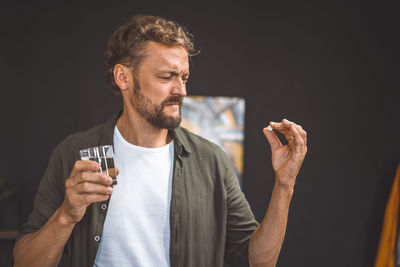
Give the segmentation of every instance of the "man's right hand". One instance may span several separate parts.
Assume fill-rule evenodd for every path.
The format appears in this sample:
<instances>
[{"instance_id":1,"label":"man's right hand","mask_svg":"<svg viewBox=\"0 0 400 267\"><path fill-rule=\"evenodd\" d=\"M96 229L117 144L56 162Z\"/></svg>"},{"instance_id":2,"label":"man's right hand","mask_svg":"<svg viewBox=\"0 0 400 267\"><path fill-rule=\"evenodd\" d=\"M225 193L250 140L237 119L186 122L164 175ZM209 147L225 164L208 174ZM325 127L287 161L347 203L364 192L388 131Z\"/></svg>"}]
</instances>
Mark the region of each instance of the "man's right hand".
<instances>
[{"instance_id":1,"label":"man's right hand","mask_svg":"<svg viewBox=\"0 0 400 267\"><path fill-rule=\"evenodd\" d=\"M91 203L105 201L109 198L113 190L111 186L112 182L112 179L104 173L98 173L100 166L97 162L86 160L78 160L75 164L71 172L70 177L66 180L65 185L66 190L65 199L61 207L61 212L66 220L66 223L78 223L83 217L87 208Z\"/></svg>"},{"instance_id":2,"label":"man's right hand","mask_svg":"<svg viewBox=\"0 0 400 267\"><path fill-rule=\"evenodd\" d=\"M97 162L85 160L81 160L76 162L71 172L70 177L66 180L65 185L66 189L64 202L62 204L49 219L44 226L37 231L25 235L18 241L14 249L15 266L57 266L61 258L62 252L69 237L76 223L82 219L86 211L86 209L91 203L103 201L107 200L112 192L112 180L104 173L98 173L100 166ZM115 169L117 175L119 169Z\"/></svg>"}]
</instances>

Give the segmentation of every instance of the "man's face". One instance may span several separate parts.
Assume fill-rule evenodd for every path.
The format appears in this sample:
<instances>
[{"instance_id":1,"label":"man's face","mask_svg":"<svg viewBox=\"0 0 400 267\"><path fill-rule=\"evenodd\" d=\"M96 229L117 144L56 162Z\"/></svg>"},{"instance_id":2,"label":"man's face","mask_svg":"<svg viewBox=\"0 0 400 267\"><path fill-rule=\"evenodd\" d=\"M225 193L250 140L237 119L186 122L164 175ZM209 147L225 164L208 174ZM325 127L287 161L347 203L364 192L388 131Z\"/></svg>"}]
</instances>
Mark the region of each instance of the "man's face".
<instances>
[{"instance_id":1,"label":"man's face","mask_svg":"<svg viewBox=\"0 0 400 267\"><path fill-rule=\"evenodd\" d=\"M136 112L154 126L166 129L173 129L179 126L181 119L181 112L180 108L183 101L184 96L186 96L186 82L189 76L189 64L187 51L182 47L167 47L154 42L148 42L146 46L146 55L142 61L137 74L133 76L133 80L132 89L130 90L128 103Z\"/></svg>"}]
</instances>

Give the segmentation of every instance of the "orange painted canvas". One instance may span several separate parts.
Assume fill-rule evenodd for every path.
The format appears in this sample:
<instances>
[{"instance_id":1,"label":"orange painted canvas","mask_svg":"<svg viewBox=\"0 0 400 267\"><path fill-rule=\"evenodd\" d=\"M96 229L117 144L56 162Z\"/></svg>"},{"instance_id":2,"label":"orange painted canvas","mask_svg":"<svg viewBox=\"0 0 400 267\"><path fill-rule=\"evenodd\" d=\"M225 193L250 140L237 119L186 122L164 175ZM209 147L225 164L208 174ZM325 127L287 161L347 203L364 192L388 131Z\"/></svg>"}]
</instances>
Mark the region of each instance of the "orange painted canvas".
<instances>
[{"instance_id":1,"label":"orange painted canvas","mask_svg":"<svg viewBox=\"0 0 400 267\"><path fill-rule=\"evenodd\" d=\"M375 262L375 267L395 267L396 244L398 231L398 219L399 215L400 195L400 166L399 164L396 174L395 178L386 208L385 213L377 255Z\"/></svg>"}]
</instances>

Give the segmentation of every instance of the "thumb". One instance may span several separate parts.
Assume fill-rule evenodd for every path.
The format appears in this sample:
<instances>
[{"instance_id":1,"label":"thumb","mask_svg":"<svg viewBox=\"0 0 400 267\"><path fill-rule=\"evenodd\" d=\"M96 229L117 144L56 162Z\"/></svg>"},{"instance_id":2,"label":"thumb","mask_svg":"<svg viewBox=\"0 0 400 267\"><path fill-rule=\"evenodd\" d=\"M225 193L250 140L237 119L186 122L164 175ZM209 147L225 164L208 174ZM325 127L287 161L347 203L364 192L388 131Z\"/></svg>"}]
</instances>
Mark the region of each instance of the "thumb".
<instances>
[{"instance_id":1,"label":"thumb","mask_svg":"<svg viewBox=\"0 0 400 267\"><path fill-rule=\"evenodd\" d=\"M271 151L274 151L282 147L282 144L277 136L272 129L270 130L269 128L265 127L263 130L263 132L266 137L266 138L270 145L271 149Z\"/></svg>"}]
</instances>

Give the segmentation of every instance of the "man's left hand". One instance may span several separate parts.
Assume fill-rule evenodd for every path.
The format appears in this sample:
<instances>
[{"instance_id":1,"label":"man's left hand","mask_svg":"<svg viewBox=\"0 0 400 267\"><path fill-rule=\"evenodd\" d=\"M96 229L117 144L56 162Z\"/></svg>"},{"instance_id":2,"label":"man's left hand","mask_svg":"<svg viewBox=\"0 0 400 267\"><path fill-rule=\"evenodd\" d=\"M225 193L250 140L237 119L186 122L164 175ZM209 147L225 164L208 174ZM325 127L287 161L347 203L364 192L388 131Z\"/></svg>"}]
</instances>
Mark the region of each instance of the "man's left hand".
<instances>
[{"instance_id":1,"label":"man's left hand","mask_svg":"<svg viewBox=\"0 0 400 267\"><path fill-rule=\"evenodd\" d=\"M276 134L272 131L268 130L268 128L264 128L263 131L271 147L272 155L272 165L279 183L283 185L288 186L293 189L296 179L296 177L299 171L307 151L307 133L301 126L284 119L281 123L271 122L270 125L274 131L275 130L283 134L289 144L284 145L282 144Z\"/></svg>"}]
</instances>

